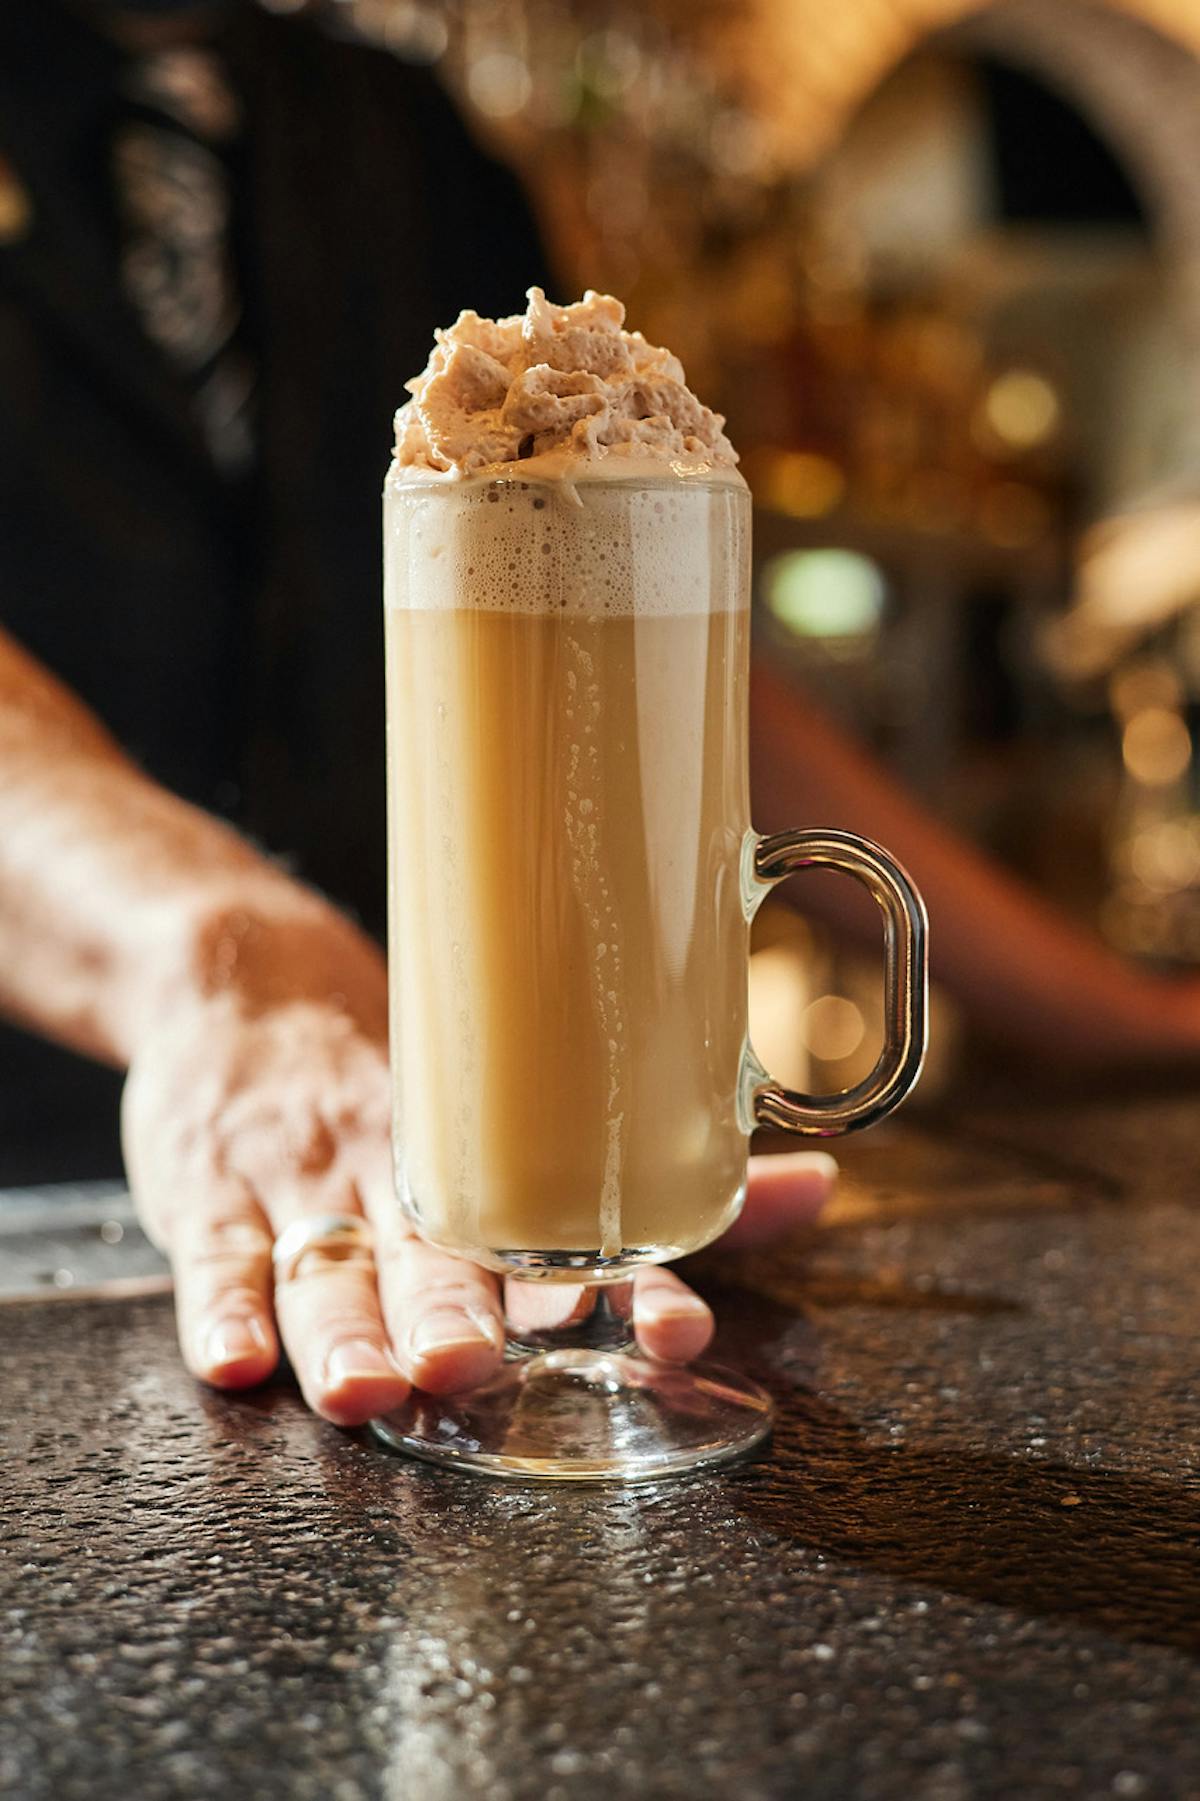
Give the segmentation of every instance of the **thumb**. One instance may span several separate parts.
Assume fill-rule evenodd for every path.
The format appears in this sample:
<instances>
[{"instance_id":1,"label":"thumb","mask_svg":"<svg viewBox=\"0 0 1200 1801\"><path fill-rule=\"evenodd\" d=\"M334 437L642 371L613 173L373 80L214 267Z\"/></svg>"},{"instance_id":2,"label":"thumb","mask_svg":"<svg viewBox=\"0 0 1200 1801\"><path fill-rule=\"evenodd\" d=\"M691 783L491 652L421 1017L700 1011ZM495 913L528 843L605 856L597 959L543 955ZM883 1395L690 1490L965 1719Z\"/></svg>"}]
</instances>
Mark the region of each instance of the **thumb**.
<instances>
[{"instance_id":1,"label":"thumb","mask_svg":"<svg viewBox=\"0 0 1200 1801\"><path fill-rule=\"evenodd\" d=\"M747 1197L743 1212L720 1242L732 1248L769 1243L783 1238L799 1226L810 1225L816 1221L836 1185L838 1167L833 1157L822 1151L802 1151L752 1157L749 1163Z\"/></svg>"}]
</instances>

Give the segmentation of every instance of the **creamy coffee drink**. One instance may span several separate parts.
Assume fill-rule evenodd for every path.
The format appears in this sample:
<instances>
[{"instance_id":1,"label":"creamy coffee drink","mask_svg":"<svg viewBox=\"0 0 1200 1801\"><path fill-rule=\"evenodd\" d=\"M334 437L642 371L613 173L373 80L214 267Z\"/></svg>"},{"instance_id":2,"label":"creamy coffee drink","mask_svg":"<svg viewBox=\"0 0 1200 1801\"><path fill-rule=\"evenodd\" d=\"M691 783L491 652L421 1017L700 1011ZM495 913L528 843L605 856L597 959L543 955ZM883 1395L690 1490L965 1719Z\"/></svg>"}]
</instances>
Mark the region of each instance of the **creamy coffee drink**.
<instances>
[{"instance_id":1,"label":"creamy coffee drink","mask_svg":"<svg viewBox=\"0 0 1200 1801\"><path fill-rule=\"evenodd\" d=\"M632 1328L634 1273L716 1239L744 1199L749 1134L755 1122L819 1139L870 1124L896 1107L916 1080L925 1043L925 916L906 874L877 846L831 827L756 835L749 826L747 756L749 497L721 421L690 392L678 360L625 329L621 304L598 294L561 309L532 289L525 314L492 321L467 312L443 332L400 413L384 505L388 716L391 1050L397 1195L423 1239L510 1274L508 1356L480 1387L455 1397L420 1392L371 1426L385 1445L441 1465L520 1480L645 1481L709 1466L752 1449L770 1428L771 1398L731 1370L656 1365L638 1353ZM750 919L774 884L809 869L838 869L866 885L884 914L886 1044L872 1075L840 1095L805 1096L775 1081L746 1043ZM534 1331L519 1285L548 1277L580 1285L566 1317Z\"/></svg>"},{"instance_id":2,"label":"creamy coffee drink","mask_svg":"<svg viewBox=\"0 0 1200 1801\"><path fill-rule=\"evenodd\" d=\"M748 497L716 418L689 395L676 362L623 330L618 306L591 296L578 308L552 309L536 293L524 320L463 320L446 335L398 422L398 452L385 497L392 1031L397 1167L402 1200L427 1239L508 1266L586 1267L674 1256L718 1236L741 1205L748 1144L738 1099L745 1046L748 934L739 867L747 832Z\"/></svg>"}]
</instances>

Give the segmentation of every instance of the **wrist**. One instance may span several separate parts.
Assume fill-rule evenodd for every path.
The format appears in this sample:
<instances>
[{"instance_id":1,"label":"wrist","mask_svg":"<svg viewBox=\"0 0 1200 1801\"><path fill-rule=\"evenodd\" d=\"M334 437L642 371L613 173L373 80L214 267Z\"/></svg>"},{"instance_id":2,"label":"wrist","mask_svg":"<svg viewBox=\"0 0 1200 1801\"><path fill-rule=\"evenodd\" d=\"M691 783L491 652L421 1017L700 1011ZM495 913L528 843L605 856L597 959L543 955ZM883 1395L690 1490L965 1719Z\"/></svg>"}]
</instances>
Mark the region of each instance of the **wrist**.
<instances>
[{"instance_id":1,"label":"wrist","mask_svg":"<svg viewBox=\"0 0 1200 1801\"><path fill-rule=\"evenodd\" d=\"M182 910L170 934L171 948L147 983L134 1036L138 1043L185 1013L217 1007L250 1018L297 1003L319 1003L337 1008L369 1036L386 1038L386 971L381 951L354 922L318 894L266 867L260 876L215 891L198 893Z\"/></svg>"}]
</instances>

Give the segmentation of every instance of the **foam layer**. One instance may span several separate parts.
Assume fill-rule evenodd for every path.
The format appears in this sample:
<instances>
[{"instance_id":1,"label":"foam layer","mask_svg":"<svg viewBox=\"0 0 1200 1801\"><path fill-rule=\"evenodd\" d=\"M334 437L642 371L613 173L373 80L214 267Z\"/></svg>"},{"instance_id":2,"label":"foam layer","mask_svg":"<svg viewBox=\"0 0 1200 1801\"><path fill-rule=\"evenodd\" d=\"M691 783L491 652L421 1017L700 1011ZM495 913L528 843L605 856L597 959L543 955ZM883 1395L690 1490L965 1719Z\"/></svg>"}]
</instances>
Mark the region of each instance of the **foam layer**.
<instances>
[{"instance_id":1,"label":"foam layer","mask_svg":"<svg viewBox=\"0 0 1200 1801\"><path fill-rule=\"evenodd\" d=\"M560 484L492 480L433 486L406 482L394 469L385 493L385 599L389 607L426 611L469 610L583 617L688 615L734 610L748 604L749 497L744 485L721 482L700 485L660 477L658 485L580 483L578 489Z\"/></svg>"},{"instance_id":2,"label":"foam layer","mask_svg":"<svg viewBox=\"0 0 1200 1801\"><path fill-rule=\"evenodd\" d=\"M457 479L518 466L548 479L580 480L650 467L686 478L721 471L736 481L736 453L723 432L724 419L703 405L688 388L682 366L672 354L623 329L624 308L618 300L589 290L582 301L562 308L549 303L541 289L532 288L526 313L492 321L465 310L454 325L438 332L426 371L406 384L413 398L396 413L395 463L414 479Z\"/></svg>"}]
</instances>

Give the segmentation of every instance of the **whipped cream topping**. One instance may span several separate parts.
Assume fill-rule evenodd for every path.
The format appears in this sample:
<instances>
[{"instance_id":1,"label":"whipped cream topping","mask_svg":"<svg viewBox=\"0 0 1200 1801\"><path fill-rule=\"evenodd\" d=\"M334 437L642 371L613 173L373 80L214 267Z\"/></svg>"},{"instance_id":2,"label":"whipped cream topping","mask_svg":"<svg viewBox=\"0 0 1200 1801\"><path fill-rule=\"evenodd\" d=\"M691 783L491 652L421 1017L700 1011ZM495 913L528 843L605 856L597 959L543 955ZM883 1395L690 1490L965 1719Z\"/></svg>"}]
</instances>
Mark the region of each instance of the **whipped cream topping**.
<instances>
[{"instance_id":1,"label":"whipped cream topping","mask_svg":"<svg viewBox=\"0 0 1200 1801\"><path fill-rule=\"evenodd\" d=\"M724 419L703 405L689 389L679 359L624 328L625 309L619 300L589 290L580 302L562 307L550 303L541 289L532 288L525 313L491 321L465 310L451 328L438 329L427 369L406 384L413 398L396 413L395 463L401 478L439 476L452 479L487 474L577 478L631 474L640 469L695 477L718 472L735 481L737 456L723 431Z\"/></svg>"}]
</instances>

